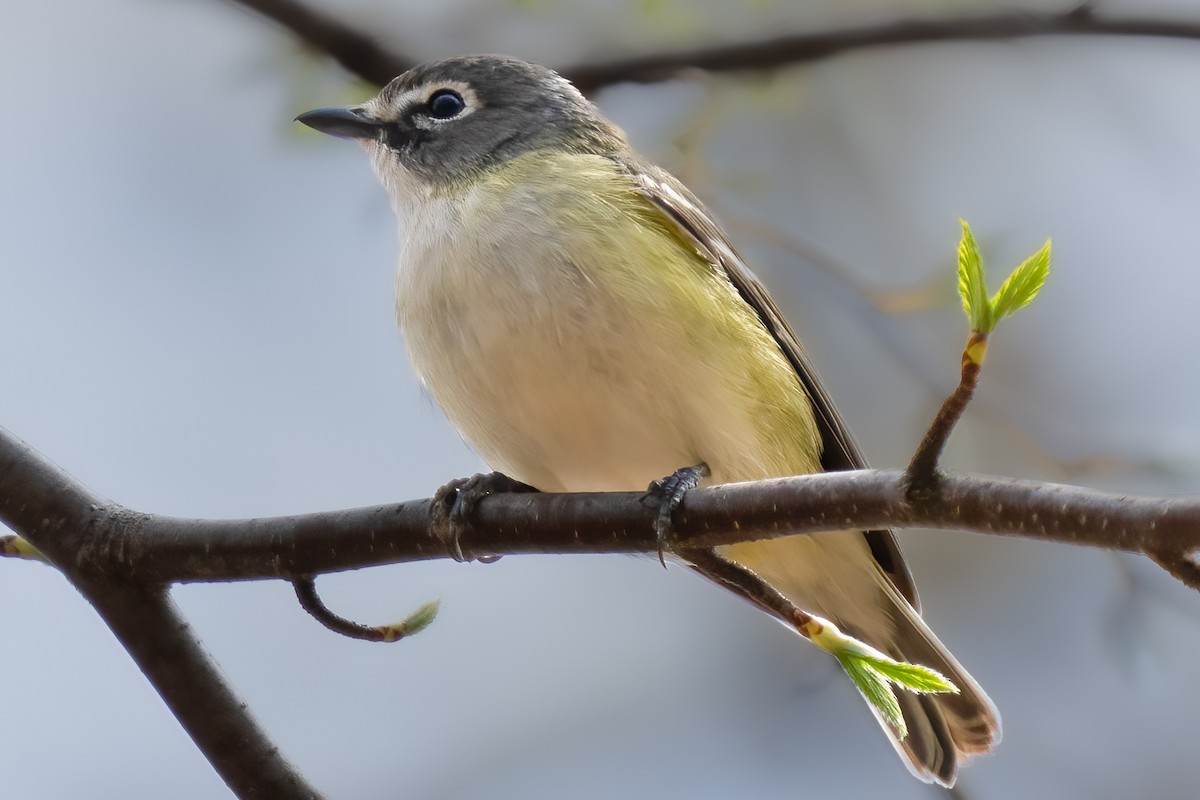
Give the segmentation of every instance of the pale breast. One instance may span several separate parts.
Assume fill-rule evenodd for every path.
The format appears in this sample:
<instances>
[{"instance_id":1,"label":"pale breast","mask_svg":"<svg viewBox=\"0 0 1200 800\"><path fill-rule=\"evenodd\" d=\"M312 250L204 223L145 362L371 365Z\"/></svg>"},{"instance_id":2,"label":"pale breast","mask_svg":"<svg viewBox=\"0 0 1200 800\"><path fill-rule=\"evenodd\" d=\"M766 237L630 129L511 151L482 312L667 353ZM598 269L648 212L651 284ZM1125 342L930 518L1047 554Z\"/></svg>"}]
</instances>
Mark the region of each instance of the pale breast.
<instances>
[{"instance_id":1,"label":"pale breast","mask_svg":"<svg viewBox=\"0 0 1200 800\"><path fill-rule=\"evenodd\" d=\"M809 413L802 392L781 398L762 399L763 383L796 384L784 359L769 354L775 345L743 341L751 334L721 332L728 301L720 287L679 289L680 281L698 281L692 255L660 233L630 224L615 201L588 195L562 175L547 181L484 183L466 192L422 201L405 219L396 303L414 367L457 428L493 468L547 491L631 490L684 466L707 462L719 481L739 480L815 469L815 443L792 421Z\"/></svg>"}]
</instances>

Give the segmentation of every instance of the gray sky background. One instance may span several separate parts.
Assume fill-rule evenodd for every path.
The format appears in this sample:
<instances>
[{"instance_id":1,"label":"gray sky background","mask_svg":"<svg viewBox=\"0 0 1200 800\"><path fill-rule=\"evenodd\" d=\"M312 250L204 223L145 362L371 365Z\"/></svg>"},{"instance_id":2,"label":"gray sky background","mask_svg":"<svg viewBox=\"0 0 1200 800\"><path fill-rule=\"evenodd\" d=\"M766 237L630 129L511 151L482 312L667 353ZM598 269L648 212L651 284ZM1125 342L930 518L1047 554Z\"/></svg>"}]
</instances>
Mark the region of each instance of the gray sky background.
<instances>
[{"instance_id":1,"label":"gray sky background","mask_svg":"<svg viewBox=\"0 0 1200 800\"><path fill-rule=\"evenodd\" d=\"M299 130L290 120L304 109L362 98L354 83L268 24L228 3L53 0L11 8L0 28L0 307L1 423L100 493L143 511L210 517L286 514L428 496L442 481L484 468L414 382L394 325L391 292L396 223L358 149ZM641 148L710 200L795 323L874 464L902 465L956 374L965 327L952 292L958 215L971 220L997 274L1053 236L1056 268L1039 302L1003 328L990 353L981 393L947 454L950 466L1137 490L1194 491L1200 483L1200 383L1191 367L1199 275L1193 243L1200 169L1200 45L1162 40L1086 39L933 45L849 55L762 78L611 88L596 99ZM331 576L319 582L333 608L368 623L394 620L429 598L443 599L443 616L417 639L389 648L340 639L306 618L282 582L184 587L175 594L214 655L286 753L333 798L491 798L935 796L907 775L862 703L828 658L710 585L644 558L508 558L495 565L432 563ZM968 797L1177 797L1200 784L1193 731L1199 706L1200 600L1145 562L1095 552L944 532L903 536L932 626L994 697L1006 720L1003 745L962 775ZM0 563L1 795L16 798L217 798L228 794L95 614L55 572L33 564ZM550 63L787 30L893 12L995 7L977 2L763 2L409 3L347 4L348 16L421 58L496 50ZM940 281L941 304L904 314L880 311L873 297ZM1200 2L1125 4L1128 9L1200 16ZM829 256L801 258L781 238Z\"/></svg>"}]
</instances>

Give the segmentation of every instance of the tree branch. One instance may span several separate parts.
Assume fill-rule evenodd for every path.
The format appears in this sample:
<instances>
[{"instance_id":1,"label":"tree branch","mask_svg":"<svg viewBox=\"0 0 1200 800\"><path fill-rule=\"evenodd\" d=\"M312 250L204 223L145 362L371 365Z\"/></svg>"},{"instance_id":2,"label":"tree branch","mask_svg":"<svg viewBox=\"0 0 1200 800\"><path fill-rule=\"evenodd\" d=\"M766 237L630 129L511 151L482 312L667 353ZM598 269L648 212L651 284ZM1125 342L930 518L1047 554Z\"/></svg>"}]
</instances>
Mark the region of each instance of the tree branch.
<instances>
[{"instance_id":1,"label":"tree branch","mask_svg":"<svg viewBox=\"0 0 1200 800\"><path fill-rule=\"evenodd\" d=\"M830 529L831 523L843 528L922 528L953 529L1087 546L1148 555L1194 588L1200 588L1195 575L1180 567L1200 545L1200 496L1132 496L1077 487L953 472L943 473L936 494L909 500L907 473L899 470L867 470L802 476L692 490L674 516L671 550L679 551ZM171 581L203 581L279 577L450 557L438 535L430 531L427 499L396 505L236 522L147 518L148 528L161 530L165 538L143 532L122 539L120 551L128 557L128 568ZM645 503L643 493L491 495L480 501L474 521L458 542L469 557L529 554L657 553L656 505Z\"/></svg>"},{"instance_id":2,"label":"tree branch","mask_svg":"<svg viewBox=\"0 0 1200 800\"><path fill-rule=\"evenodd\" d=\"M225 681L224 677L175 606L164 586L115 584L99 574L85 579L71 578L78 589L91 602L202 753L233 792L243 800L319 800L322 796L285 758L250 713L247 705Z\"/></svg>"},{"instance_id":3,"label":"tree branch","mask_svg":"<svg viewBox=\"0 0 1200 800\"><path fill-rule=\"evenodd\" d=\"M850 51L881 47L956 41L994 41L1049 36L1117 36L1200 40L1200 22L1148 16L1098 14L1086 3L1064 11L1032 11L1009 9L978 15L899 20L785 35L741 43L705 46L668 53L657 53L561 66L558 70L587 95L612 84L627 82L648 83L666 81L692 69L716 73L769 70L820 60ZM381 46L369 33L353 29L332 15L292 0L234 0L283 26L315 49L328 55L351 73L379 86L413 66L420 59Z\"/></svg>"},{"instance_id":4,"label":"tree branch","mask_svg":"<svg viewBox=\"0 0 1200 800\"><path fill-rule=\"evenodd\" d=\"M314 577L302 576L291 580L298 601L302 608L326 628L340 635L365 641L390 643L414 634L428 626L436 616L440 604L436 601L424 605L406 619L397 623L375 626L367 626L338 615L325 604L317 591Z\"/></svg>"},{"instance_id":5,"label":"tree branch","mask_svg":"<svg viewBox=\"0 0 1200 800\"><path fill-rule=\"evenodd\" d=\"M0 520L19 533L63 573L100 614L200 750L238 797L271 800L315 800L321 796L277 750L240 698L231 689L171 601L165 584L131 573L129 561L119 556L119 546L130 537L156 536L155 518L133 513L102 500L9 433L0 428ZM0 551L20 557L23 547L0 547ZM139 534L139 522L152 522Z\"/></svg>"},{"instance_id":6,"label":"tree branch","mask_svg":"<svg viewBox=\"0 0 1200 800\"><path fill-rule=\"evenodd\" d=\"M1191 586L1200 587L1190 560L1200 545L1200 496L1131 496L1080 487L951 472L943 473L935 494L909 499L905 471L863 470L809 475L692 490L675 515L670 547L678 551L837 528L917 527L962 530L1072 544L1148 555ZM78 570L105 575L133 576L156 584L298 577L371 566L451 557L442 541L430 528L429 499L348 510L248 520L199 520L144 514L111 503L93 504L79 524L90 532L82 546L72 554L61 552L42 526L26 527L27 518L0 497L0 517L62 569L67 554ZM497 494L484 498L460 542L468 557L528 554L656 553L656 504L646 502L643 492L580 494ZM48 479L24 482L29 504L55 520L55 494L67 478L0 428L0 484L11 485L10 476L24 468ZM13 457L14 449L39 460L31 465Z\"/></svg>"}]
</instances>

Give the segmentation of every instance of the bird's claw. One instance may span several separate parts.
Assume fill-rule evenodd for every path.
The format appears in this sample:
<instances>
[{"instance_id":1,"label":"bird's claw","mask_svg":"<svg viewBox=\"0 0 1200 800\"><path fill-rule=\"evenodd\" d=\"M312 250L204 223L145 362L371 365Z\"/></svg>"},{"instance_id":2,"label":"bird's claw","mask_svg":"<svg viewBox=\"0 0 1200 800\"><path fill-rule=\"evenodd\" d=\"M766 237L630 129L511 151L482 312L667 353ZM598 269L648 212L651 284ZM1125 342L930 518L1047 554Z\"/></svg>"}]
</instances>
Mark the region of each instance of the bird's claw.
<instances>
[{"instance_id":1,"label":"bird's claw","mask_svg":"<svg viewBox=\"0 0 1200 800\"><path fill-rule=\"evenodd\" d=\"M490 494L513 492L531 492L537 490L498 472L492 472L451 480L438 489L432 500L430 509L431 527L438 539L445 545L450 556L459 563L477 559L488 564L497 560L499 556L481 556L475 557L464 554L461 543L462 533L470 531L472 517L480 501Z\"/></svg>"},{"instance_id":2,"label":"bird's claw","mask_svg":"<svg viewBox=\"0 0 1200 800\"><path fill-rule=\"evenodd\" d=\"M652 482L648 488L646 497L655 499L660 503L654 525L657 541L658 554L661 565L666 568L665 555L671 530L673 513L681 504L687 493L711 473L705 463L694 466L684 467L667 476Z\"/></svg>"}]
</instances>

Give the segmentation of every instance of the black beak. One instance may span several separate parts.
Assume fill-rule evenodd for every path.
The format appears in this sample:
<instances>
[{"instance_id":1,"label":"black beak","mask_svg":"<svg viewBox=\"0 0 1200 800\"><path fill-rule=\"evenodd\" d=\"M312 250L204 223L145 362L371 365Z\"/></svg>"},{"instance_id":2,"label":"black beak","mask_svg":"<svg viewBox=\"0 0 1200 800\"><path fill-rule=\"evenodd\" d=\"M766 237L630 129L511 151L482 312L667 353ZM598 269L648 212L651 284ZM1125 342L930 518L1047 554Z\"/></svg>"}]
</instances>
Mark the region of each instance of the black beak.
<instances>
[{"instance_id":1,"label":"black beak","mask_svg":"<svg viewBox=\"0 0 1200 800\"><path fill-rule=\"evenodd\" d=\"M320 132L341 138L352 139L378 139L385 128L383 123L368 116L361 109L350 107L318 108L301 114L294 119Z\"/></svg>"}]
</instances>

